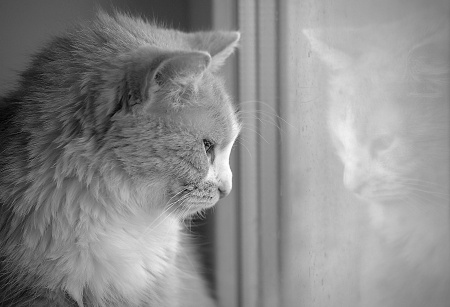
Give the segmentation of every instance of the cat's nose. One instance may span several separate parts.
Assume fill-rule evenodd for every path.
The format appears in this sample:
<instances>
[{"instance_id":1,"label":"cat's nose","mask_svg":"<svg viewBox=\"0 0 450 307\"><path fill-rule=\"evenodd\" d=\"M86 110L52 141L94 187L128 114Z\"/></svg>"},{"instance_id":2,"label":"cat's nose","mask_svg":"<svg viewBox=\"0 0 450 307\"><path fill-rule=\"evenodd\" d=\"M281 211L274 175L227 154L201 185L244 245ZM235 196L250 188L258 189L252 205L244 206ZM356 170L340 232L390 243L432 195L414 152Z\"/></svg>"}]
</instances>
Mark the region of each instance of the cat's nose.
<instances>
[{"instance_id":1,"label":"cat's nose","mask_svg":"<svg viewBox=\"0 0 450 307\"><path fill-rule=\"evenodd\" d=\"M224 170L219 178L218 189L218 190L220 194L220 198L222 198L226 196L231 192L232 188L232 175L231 171L228 166L228 169Z\"/></svg>"},{"instance_id":2,"label":"cat's nose","mask_svg":"<svg viewBox=\"0 0 450 307\"><path fill-rule=\"evenodd\" d=\"M232 187L231 180L223 182L221 181L218 187L219 192L220 194L220 198L223 198L228 195L231 191Z\"/></svg>"},{"instance_id":3,"label":"cat's nose","mask_svg":"<svg viewBox=\"0 0 450 307\"><path fill-rule=\"evenodd\" d=\"M224 198L225 197L229 194L231 190L230 190L219 188L220 198Z\"/></svg>"}]
</instances>

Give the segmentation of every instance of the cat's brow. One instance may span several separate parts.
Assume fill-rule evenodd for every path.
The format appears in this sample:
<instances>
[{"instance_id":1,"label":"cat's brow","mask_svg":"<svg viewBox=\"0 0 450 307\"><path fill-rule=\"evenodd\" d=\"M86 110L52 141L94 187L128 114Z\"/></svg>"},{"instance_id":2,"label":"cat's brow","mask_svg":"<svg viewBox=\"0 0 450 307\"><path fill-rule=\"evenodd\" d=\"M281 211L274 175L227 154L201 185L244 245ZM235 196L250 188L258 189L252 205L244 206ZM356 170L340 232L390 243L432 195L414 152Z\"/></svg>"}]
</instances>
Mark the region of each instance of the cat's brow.
<instances>
[{"instance_id":1,"label":"cat's brow","mask_svg":"<svg viewBox=\"0 0 450 307\"><path fill-rule=\"evenodd\" d=\"M233 143L239 134L241 130L242 124L240 120L235 116L234 116L229 120L231 121L229 125L226 129L227 131L226 136L222 142L221 146L219 147L223 148L227 147L230 143Z\"/></svg>"}]
</instances>

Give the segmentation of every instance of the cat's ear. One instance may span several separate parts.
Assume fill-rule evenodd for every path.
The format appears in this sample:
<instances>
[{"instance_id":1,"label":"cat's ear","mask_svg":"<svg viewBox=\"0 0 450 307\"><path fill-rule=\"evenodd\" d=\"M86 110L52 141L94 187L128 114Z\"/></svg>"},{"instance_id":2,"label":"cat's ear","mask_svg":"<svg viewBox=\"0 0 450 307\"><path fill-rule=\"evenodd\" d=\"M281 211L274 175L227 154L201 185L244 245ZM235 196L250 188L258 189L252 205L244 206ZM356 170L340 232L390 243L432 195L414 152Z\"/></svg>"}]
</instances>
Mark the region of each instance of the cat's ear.
<instances>
[{"instance_id":1,"label":"cat's ear","mask_svg":"<svg viewBox=\"0 0 450 307\"><path fill-rule=\"evenodd\" d=\"M193 83L200 78L206 69L210 66L211 56L206 52L199 51L185 52L163 52L151 50L138 50L127 62L124 75L121 82L119 97L119 105L115 108L128 110L135 105L144 103L150 101L158 90L162 88L169 88L175 90L189 84Z\"/></svg>"},{"instance_id":2,"label":"cat's ear","mask_svg":"<svg viewBox=\"0 0 450 307\"><path fill-rule=\"evenodd\" d=\"M448 102L448 86L450 78L450 22L446 20L431 30L425 38L416 41L406 52L405 72L407 73L409 82L412 84L412 92L421 97L440 97L442 101L446 101L442 98L447 97Z\"/></svg>"},{"instance_id":3,"label":"cat's ear","mask_svg":"<svg viewBox=\"0 0 450 307\"><path fill-rule=\"evenodd\" d=\"M227 58L233 53L237 46L240 38L240 33L235 31L212 31L210 32L197 32L188 34L188 39L191 46L196 49L201 50L207 51L211 55L212 59L210 71L217 71L224 63Z\"/></svg>"},{"instance_id":4,"label":"cat's ear","mask_svg":"<svg viewBox=\"0 0 450 307\"><path fill-rule=\"evenodd\" d=\"M351 56L340 50L325 43L324 41L327 37L325 30L313 29L303 29L303 33L306 37L310 45L312 52L317 54L322 61L326 64L333 70L337 70L344 69L352 65L353 60L352 60Z\"/></svg>"},{"instance_id":5,"label":"cat's ear","mask_svg":"<svg viewBox=\"0 0 450 307\"><path fill-rule=\"evenodd\" d=\"M201 77L203 73L210 65L211 61L211 57L208 53L200 51L194 51L192 52L179 53L171 54L158 65L153 71L149 71L149 80L146 81L147 86L151 86L153 82L157 85L162 86L169 82L171 82L180 85L185 85L192 82Z\"/></svg>"}]
</instances>

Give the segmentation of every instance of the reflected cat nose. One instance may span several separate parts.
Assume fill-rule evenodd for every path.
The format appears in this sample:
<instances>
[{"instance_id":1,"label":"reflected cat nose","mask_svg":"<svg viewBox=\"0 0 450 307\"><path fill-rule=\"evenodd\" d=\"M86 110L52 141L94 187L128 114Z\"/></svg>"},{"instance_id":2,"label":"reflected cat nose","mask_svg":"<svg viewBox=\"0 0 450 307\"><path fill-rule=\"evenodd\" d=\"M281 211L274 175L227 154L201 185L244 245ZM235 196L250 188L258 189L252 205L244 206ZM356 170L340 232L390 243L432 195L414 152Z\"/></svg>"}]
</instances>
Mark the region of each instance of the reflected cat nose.
<instances>
[{"instance_id":1,"label":"reflected cat nose","mask_svg":"<svg viewBox=\"0 0 450 307\"><path fill-rule=\"evenodd\" d=\"M347 171L345 171L343 181L346 188L350 191L358 195L359 195L363 192L362 191L366 185L366 182L362 179L357 177L353 174Z\"/></svg>"},{"instance_id":2,"label":"reflected cat nose","mask_svg":"<svg viewBox=\"0 0 450 307\"><path fill-rule=\"evenodd\" d=\"M354 193L358 195L360 195L361 194L363 189L366 185L365 183L359 183L358 185L354 186L352 190L353 192Z\"/></svg>"},{"instance_id":3,"label":"reflected cat nose","mask_svg":"<svg viewBox=\"0 0 450 307\"><path fill-rule=\"evenodd\" d=\"M348 182L344 182L346 188L350 191L357 195L361 195L363 191L367 184L364 182L354 182L356 181L351 182L347 181Z\"/></svg>"}]
</instances>

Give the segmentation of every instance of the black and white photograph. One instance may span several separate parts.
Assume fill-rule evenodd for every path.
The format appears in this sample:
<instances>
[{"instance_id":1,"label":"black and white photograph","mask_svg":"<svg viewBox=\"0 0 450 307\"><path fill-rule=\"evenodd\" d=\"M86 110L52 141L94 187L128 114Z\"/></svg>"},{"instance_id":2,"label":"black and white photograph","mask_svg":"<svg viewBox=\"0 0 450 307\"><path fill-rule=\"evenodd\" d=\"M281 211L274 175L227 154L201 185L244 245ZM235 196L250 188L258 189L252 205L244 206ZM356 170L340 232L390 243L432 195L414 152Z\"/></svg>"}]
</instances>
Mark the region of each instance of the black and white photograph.
<instances>
[{"instance_id":1,"label":"black and white photograph","mask_svg":"<svg viewBox=\"0 0 450 307\"><path fill-rule=\"evenodd\" d=\"M1 0L0 9L0 307L450 307L450 1L441 0Z\"/></svg>"}]
</instances>

